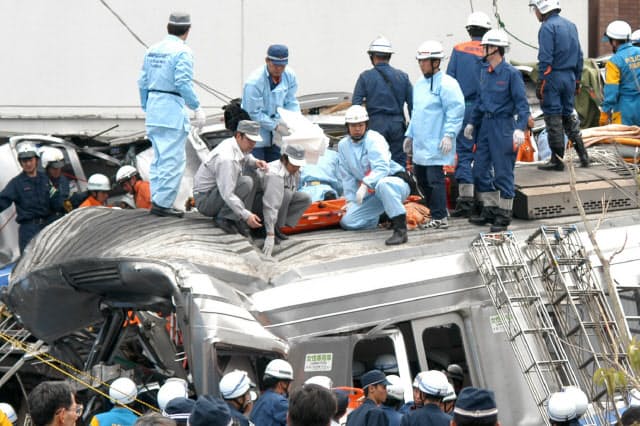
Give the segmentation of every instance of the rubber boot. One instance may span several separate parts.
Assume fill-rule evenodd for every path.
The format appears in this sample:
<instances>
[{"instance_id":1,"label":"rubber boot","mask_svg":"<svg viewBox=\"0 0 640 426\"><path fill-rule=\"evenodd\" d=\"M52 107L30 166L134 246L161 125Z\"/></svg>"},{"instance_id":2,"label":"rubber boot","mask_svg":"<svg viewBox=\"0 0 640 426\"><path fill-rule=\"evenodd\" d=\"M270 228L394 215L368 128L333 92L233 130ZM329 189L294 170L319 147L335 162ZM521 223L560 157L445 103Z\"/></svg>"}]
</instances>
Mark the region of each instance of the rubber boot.
<instances>
[{"instance_id":1,"label":"rubber boot","mask_svg":"<svg viewBox=\"0 0 640 426\"><path fill-rule=\"evenodd\" d=\"M469 222L475 225L482 226L492 223L495 219L495 211L497 207L497 202L499 195L498 191L490 192L478 193L478 205L481 206L479 213L473 214L469 217Z\"/></svg>"},{"instance_id":2,"label":"rubber boot","mask_svg":"<svg viewBox=\"0 0 640 426\"><path fill-rule=\"evenodd\" d=\"M385 245L397 245L406 243L408 241L407 228L406 218L406 214L402 214L391 218L393 230L392 236L385 241Z\"/></svg>"},{"instance_id":3,"label":"rubber boot","mask_svg":"<svg viewBox=\"0 0 640 426\"><path fill-rule=\"evenodd\" d=\"M581 167L589 167L589 157L582 138L580 130L580 123L576 113L572 114L573 115L563 117L563 128L568 137L572 142L575 150L579 158Z\"/></svg>"},{"instance_id":4,"label":"rubber boot","mask_svg":"<svg viewBox=\"0 0 640 426\"><path fill-rule=\"evenodd\" d=\"M508 199L500 198L498 203L498 207L495 211L495 219L493 223L490 228L490 232L501 232L506 231L511 222L512 217L512 213L513 199Z\"/></svg>"},{"instance_id":5,"label":"rubber boot","mask_svg":"<svg viewBox=\"0 0 640 426\"><path fill-rule=\"evenodd\" d=\"M470 217L475 203L475 199L473 197L474 188L473 184L461 183L459 186L459 196L456 201L456 205L455 209L451 214L452 217Z\"/></svg>"},{"instance_id":6,"label":"rubber boot","mask_svg":"<svg viewBox=\"0 0 640 426\"><path fill-rule=\"evenodd\" d=\"M562 115L545 115L544 119L548 136L549 147L552 153L551 158L548 163L538 166L538 169L548 171L564 171L564 164L562 160L564 156L564 142L563 119Z\"/></svg>"}]
</instances>

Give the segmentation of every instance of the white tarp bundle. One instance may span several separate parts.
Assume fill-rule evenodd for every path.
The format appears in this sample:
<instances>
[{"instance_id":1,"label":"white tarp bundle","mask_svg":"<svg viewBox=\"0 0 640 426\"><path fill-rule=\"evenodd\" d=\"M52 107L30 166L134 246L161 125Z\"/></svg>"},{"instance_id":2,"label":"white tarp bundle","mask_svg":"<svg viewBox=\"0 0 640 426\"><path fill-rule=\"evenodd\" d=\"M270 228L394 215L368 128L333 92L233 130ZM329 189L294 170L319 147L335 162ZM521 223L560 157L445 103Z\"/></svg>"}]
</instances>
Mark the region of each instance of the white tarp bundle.
<instances>
[{"instance_id":1,"label":"white tarp bundle","mask_svg":"<svg viewBox=\"0 0 640 426\"><path fill-rule=\"evenodd\" d=\"M289 127L291 134L282 138L281 144L275 141L278 145L293 144L298 144L303 146L305 150L305 160L311 164L317 164L319 157L323 155L329 144L329 139L324 133L320 126L310 121L300 113L278 108L282 123L283 122Z\"/></svg>"}]
</instances>

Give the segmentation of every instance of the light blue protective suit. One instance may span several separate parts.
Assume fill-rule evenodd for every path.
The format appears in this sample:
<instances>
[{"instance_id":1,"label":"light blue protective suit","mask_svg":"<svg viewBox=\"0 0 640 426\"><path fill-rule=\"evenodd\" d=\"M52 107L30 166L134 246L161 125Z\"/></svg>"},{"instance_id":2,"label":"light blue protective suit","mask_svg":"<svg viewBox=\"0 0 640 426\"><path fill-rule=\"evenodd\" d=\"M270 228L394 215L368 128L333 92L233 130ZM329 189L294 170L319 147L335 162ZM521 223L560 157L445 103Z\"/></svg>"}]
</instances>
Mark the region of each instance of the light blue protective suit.
<instances>
[{"instance_id":1,"label":"light blue protective suit","mask_svg":"<svg viewBox=\"0 0 640 426\"><path fill-rule=\"evenodd\" d=\"M393 175L404 170L402 166L391 160L391 154L387 143L382 135L372 130L367 130L363 138L356 142L352 140L350 136L345 136L338 145L339 168L347 204L347 211L341 220L341 226L348 230L376 228L380 216L384 211L390 219L406 213L403 203L410 193L410 189L407 183L402 179ZM356 193L361 183L368 185L369 191L361 205L356 204Z\"/></svg>"},{"instance_id":2,"label":"light blue protective suit","mask_svg":"<svg viewBox=\"0 0 640 426\"><path fill-rule=\"evenodd\" d=\"M150 183L153 203L164 208L172 207L177 195L185 164L185 141L190 128L188 112L184 105L194 110L201 106L192 86L193 70L193 58L191 49L178 37L168 34L164 40L152 46L147 50L138 83L142 108L146 113L146 130L154 150L154 157L150 169Z\"/></svg>"},{"instance_id":3,"label":"light blue protective suit","mask_svg":"<svg viewBox=\"0 0 640 426\"><path fill-rule=\"evenodd\" d=\"M266 64L252 73L245 83L242 100L242 107L250 116L253 121L259 122L261 126L260 133L263 142L257 142L255 148L267 147L272 145L272 133L281 119L276 108L281 107L287 110L299 112L300 108L296 95L298 85L296 76L293 70L288 66L283 73L280 83L271 89L270 78Z\"/></svg>"},{"instance_id":4,"label":"light blue protective suit","mask_svg":"<svg viewBox=\"0 0 640 426\"><path fill-rule=\"evenodd\" d=\"M314 202L324 200L327 193L333 193L336 199L342 195L342 182L339 175L339 166L338 153L328 148L319 159L317 164L307 164L301 168L301 172L300 191L309 194Z\"/></svg>"}]
</instances>

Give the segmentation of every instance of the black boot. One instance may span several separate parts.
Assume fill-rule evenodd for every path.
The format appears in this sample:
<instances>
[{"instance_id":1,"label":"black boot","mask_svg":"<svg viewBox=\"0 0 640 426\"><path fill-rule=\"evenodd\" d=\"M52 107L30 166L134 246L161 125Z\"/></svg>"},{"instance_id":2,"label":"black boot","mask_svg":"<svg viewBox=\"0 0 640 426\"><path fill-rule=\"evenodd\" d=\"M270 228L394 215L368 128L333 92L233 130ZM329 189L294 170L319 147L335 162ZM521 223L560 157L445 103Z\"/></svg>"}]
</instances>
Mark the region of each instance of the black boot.
<instances>
[{"instance_id":1,"label":"black boot","mask_svg":"<svg viewBox=\"0 0 640 426\"><path fill-rule=\"evenodd\" d=\"M564 164L562 160L564 156L564 142L563 119L562 115L545 115L544 117L548 138L549 147L552 154L549 162L539 166L538 169L548 171L564 171Z\"/></svg>"},{"instance_id":2,"label":"black boot","mask_svg":"<svg viewBox=\"0 0 640 426\"><path fill-rule=\"evenodd\" d=\"M274 232L276 239L278 239L282 241L287 240L290 238L285 234L276 226L274 228Z\"/></svg>"},{"instance_id":3,"label":"black boot","mask_svg":"<svg viewBox=\"0 0 640 426\"><path fill-rule=\"evenodd\" d=\"M406 218L406 214L402 214L391 218L393 230L392 236L385 241L385 245L397 245L405 243L408 241L407 229Z\"/></svg>"},{"instance_id":4,"label":"black boot","mask_svg":"<svg viewBox=\"0 0 640 426\"><path fill-rule=\"evenodd\" d=\"M489 206L483 206L479 214L472 215L468 220L471 223L475 225L482 226L494 223L496 216L495 211L497 207Z\"/></svg>"},{"instance_id":5,"label":"black boot","mask_svg":"<svg viewBox=\"0 0 640 426\"><path fill-rule=\"evenodd\" d=\"M537 166L538 169L546 171L563 171L564 169L564 164L558 157L556 153L552 150L552 155L549 161L548 162Z\"/></svg>"},{"instance_id":6,"label":"black boot","mask_svg":"<svg viewBox=\"0 0 640 426\"><path fill-rule=\"evenodd\" d=\"M501 232L506 231L511 222L512 212L511 210L502 209L498 207L495 211L495 219L493 223L490 228L490 232Z\"/></svg>"},{"instance_id":7,"label":"black boot","mask_svg":"<svg viewBox=\"0 0 640 426\"><path fill-rule=\"evenodd\" d=\"M589 167L589 157L582 138L580 130L580 123L576 113L569 116L563 116L563 126L564 130L572 144L579 158L581 167Z\"/></svg>"},{"instance_id":8,"label":"black boot","mask_svg":"<svg viewBox=\"0 0 640 426\"><path fill-rule=\"evenodd\" d=\"M452 217L470 217L474 208L475 202L474 197L458 197L456 201L456 205L455 210L452 211L451 214Z\"/></svg>"}]
</instances>

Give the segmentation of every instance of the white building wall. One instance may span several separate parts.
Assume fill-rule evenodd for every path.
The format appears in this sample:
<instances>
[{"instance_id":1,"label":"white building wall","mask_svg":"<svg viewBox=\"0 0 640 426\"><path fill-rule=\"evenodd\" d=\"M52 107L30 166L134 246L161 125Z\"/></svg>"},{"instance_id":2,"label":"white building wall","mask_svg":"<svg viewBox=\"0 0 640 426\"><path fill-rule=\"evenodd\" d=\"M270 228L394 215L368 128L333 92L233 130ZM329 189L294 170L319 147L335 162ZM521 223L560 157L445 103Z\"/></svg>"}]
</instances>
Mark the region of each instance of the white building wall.
<instances>
[{"instance_id":1,"label":"white building wall","mask_svg":"<svg viewBox=\"0 0 640 426\"><path fill-rule=\"evenodd\" d=\"M408 72L414 81L419 75L414 57L417 46L426 39L440 40L448 52L455 43L468 39L464 26L472 7L490 13L495 24L491 0L194 0L105 0L146 43L151 44L164 37L167 17L172 10L185 10L192 14L193 27L188 42L196 54L195 77L231 97L240 97L244 78L263 63L267 46L272 43L284 43L290 47L290 65L298 74L300 86L299 95L328 91L351 91L359 73L370 66L366 52L369 42L380 33L392 40L396 52L391 63ZM136 82L144 49L99 0L1 0L0 5L3 68L0 83L0 118L6 121L20 117L59 118L96 116L140 119L142 113L139 106ZM498 10L507 29L525 41L536 45L539 24L524 0L497 0ZM587 45L587 11L583 0L563 0L563 14L578 25L583 46ZM537 51L514 40L508 57L518 61L535 61ZM198 89L203 104L209 112L216 112L222 101ZM137 119L134 127L142 128Z\"/></svg>"}]
</instances>

